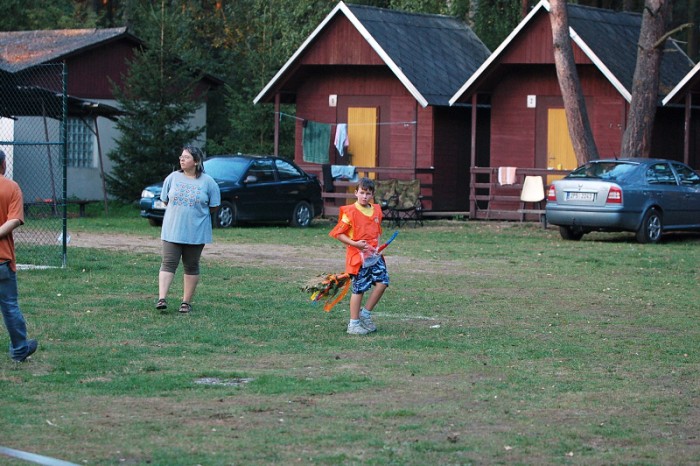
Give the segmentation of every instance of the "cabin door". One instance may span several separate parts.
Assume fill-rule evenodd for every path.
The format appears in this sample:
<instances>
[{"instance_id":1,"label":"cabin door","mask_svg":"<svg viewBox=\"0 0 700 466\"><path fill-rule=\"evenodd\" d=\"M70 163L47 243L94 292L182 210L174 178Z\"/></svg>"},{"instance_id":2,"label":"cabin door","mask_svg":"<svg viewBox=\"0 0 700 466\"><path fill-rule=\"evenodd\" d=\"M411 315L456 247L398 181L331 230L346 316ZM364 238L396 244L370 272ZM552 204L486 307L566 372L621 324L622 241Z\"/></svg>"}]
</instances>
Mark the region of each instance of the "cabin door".
<instances>
[{"instance_id":1,"label":"cabin door","mask_svg":"<svg viewBox=\"0 0 700 466\"><path fill-rule=\"evenodd\" d=\"M574 170L578 165L572 143L570 137L564 108L548 108L547 157L547 168L558 170ZM549 176L547 180L547 185L556 179L563 178L560 176Z\"/></svg>"},{"instance_id":2,"label":"cabin door","mask_svg":"<svg viewBox=\"0 0 700 466\"><path fill-rule=\"evenodd\" d=\"M376 167L377 159L377 126L379 109L376 107L349 107L347 120L348 126L348 138L349 142L348 151L350 155L350 163L355 166L364 167Z\"/></svg>"}]
</instances>

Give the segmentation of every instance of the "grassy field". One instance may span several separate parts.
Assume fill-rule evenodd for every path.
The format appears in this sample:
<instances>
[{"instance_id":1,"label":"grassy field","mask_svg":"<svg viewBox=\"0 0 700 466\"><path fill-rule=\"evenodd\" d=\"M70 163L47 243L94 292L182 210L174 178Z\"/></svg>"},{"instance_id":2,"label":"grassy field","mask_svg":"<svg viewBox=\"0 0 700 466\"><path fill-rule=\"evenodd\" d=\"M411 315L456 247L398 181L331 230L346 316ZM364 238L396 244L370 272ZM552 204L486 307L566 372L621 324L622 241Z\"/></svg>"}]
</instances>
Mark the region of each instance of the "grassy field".
<instances>
[{"instance_id":1,"label":"grassy field","mask_svg":"<svg viewBox=\"0 0 700 466\"><path fill-rule=\"evenodd\" d=\"M545 230L533 224L442 221L404 230L386 252L392 283L375 313L378 333L364 337L346 336L347 299L328 314L310 303L300 287L309 277L343 267L343 247L326 235L332 224L320 220L306 231L266 225L215 231L215 245L204 250L202 278L191 315L180 315L174 310L181 287L180 271L172 289L170 313L156 312L158 254L139 245L158 243L158 231L130 210L107 217L92 209L92 217L70 220L69 228L77 238L80 234L123 235L129 246L121 250L70 246L67 269L19 271L20 300L32 336L40 339L40 349L30 362L15 367L7 357L0 358L0 445L82 464L220 465L239 464L697 464L700 460L700 235L671 235L660 245L638 245L631 234L589 234L580 242L563 242L554 228ZM0 456L1 464L27 464Z\"/></svg>"}]
</instances>

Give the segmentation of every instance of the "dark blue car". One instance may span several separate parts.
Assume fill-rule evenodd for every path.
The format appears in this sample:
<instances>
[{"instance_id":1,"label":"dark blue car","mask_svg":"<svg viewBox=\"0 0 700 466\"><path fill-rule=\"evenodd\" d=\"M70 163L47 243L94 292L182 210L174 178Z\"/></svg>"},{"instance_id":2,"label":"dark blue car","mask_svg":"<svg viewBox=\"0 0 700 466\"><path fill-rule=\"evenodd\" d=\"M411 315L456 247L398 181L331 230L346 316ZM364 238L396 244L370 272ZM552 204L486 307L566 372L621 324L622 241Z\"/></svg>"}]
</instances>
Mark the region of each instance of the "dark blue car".
<instances>
[{"instance_id":1,"label":"dark blue car","mask_svg":"<svg viewBox=\"0 0 700 466\"><path fill-rule=\"evenodd\" d=\"M211 157L204 161L204 171L217 181L221 191L222 202L214 218L215 226L225 228L233 226L240 222L253 222L284 221L296 227L308 227L311 223L312 219L322 214L323 206L320 183L315 175L308 174L289 160L272 156L228 155ZM166 207L160 199L163 182L146 187L142 192L140 203L142 217L146 217L153 226L161 226Z\"/></svg>"}]
</instances>

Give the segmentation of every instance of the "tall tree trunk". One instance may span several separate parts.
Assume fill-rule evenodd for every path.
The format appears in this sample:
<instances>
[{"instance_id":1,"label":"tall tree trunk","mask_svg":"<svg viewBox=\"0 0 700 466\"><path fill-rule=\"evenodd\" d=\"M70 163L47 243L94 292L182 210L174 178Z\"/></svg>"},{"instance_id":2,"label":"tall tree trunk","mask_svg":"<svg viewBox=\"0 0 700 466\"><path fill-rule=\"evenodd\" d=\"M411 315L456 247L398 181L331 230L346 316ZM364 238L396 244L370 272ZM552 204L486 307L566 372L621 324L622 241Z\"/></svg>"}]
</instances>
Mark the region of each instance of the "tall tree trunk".
<instances>
[{"instance_id":1,"label":"tall tree trunk","mask_svg":"<svg viewBox=\"0 0 700 466\"><path fill-rule=\"evenodd\" d=\"M569 32L568 17L566 7L566 0L550 0L551 9L550 16L553 37L554 59L558 79L563 98L569 133L578 164L581 165L590 160L599 158L586 110L586 106L577 71L573 53L573 49Z\"/></svg>"},{"instance_id":2,"label":"tall tree trunk","mask_svg":"<svg viewBox=\"0 0 700 466\"><path fill-rule=\"evenodd\" d=\"M637 60L632 84L630 108L628 115L628 122L623 136L621 152L621 157L650 157L652 132L658 103L659 77L660 67L665 41L664 35L666 31L667 22L672 4L672 0L646 0L643 15L638 45Z\"/></svg>"},{"instance_id":3,"label":"tall tree trunk","mask_svg":"<svg viewBox=\"0 0 700 466\"><path fill-rule=\"evenodd\" d=\"M697 28L698 30L697 23L695 27L689 27L687 31L688 43L688 48L687 52L689 57L694 60L698 59L697 55L698 51L698 39ZM694 22L697 15L698 6L696 1L691 0L688 4L687 22L690 23Z\"/></svg>"}]
</instances>

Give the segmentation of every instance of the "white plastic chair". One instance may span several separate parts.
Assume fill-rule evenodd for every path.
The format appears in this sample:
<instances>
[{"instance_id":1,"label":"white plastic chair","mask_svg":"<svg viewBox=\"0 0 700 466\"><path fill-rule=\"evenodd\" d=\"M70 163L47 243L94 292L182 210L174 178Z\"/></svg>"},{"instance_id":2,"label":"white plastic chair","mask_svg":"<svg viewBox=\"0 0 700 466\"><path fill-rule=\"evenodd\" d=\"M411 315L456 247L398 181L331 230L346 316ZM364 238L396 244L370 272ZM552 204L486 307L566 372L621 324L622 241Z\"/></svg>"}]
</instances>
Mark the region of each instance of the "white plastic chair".
<instances>
[{"instance_id":1,"label":"white plastic chair","mask_svg":"<svg viewBox=\"0 0 700 466\"><path fill-rule=\"evenodd\" d=\"M542 176L526 176L524 180L520 198L520 208L518 211L521 215L521 222L524 221L526 214L539 214L541 223L546 227L545 211L542 207L542 203L545 198L543 180ZM528 210L525 205L529 203L534 205Z\"/></svg>"}]
</instances>

